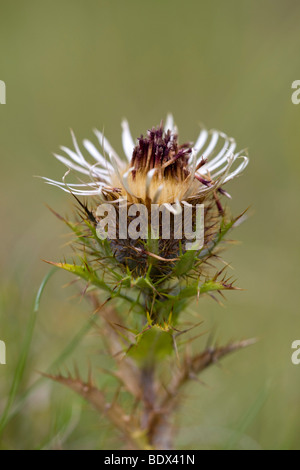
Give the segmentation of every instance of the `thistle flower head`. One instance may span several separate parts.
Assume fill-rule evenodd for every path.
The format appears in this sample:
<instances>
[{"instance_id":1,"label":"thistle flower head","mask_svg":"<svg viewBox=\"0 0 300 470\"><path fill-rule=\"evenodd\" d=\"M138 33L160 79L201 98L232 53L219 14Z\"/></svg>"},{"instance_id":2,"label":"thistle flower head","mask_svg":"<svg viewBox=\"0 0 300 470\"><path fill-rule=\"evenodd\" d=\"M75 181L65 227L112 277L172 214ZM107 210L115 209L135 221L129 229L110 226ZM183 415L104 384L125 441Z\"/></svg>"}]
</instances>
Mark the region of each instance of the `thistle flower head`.
<instances>
[{"instance_id":1,"label":"thistle flower head","mask_svg":"<svg viewBox=\"0 0 300 470\"><path fill-rule=\"evenodd\" d=\"M119 157L102 132L94 130L102 152L89 140L83 140L83 146L91 158L86 159L72 132L74 148L60 147L65 155L55 154L56 158L67 166L69 170L60 182L45 177L46 182L74 195L84 209L86 217L93 226L81 236L76 235L80 241L88 244L88 253L92 254L92 260L88 260L90 270L92 264L99 263L102 270L108 259L113 259L114 269L120 269L120 279L124 276L124 283L128 282L126 276L141 290L148 310L166 311L167 307L154 302L154 297L168 295L173 289L181 291L180 282L183 277L190 279L194 286L186 298L199 294L198 281L207 277L206 265L209 258L215 255L216 247L233 225L234 220L228 220L227 213L220 200L222 196L230 197L223 187L229 181L242 173L249 162L243 151L235 153L236 145L235 140L216 130L207 131L203 128L195 142L179 143L178 134L172 115L168 115L166 123L153 128L134 142L127 121L122 121L122 140L126 160ZM132 209L137 203L152 212L153 205L167 210L168 235L164 235L163 213L158 215L158 224L154 230L147 210L145 230L140 230L136 236L128 236L132 221L132 214L128 213L123 220L123 207ZM114 209L113 231L104 230L108 244L104 248L104 254L99 254L99 226L102 222L98 209L104 202L106 209ZM192 243L187 248L187 243L198 230L198 206L203 209L204 221L201 228L201 245ZM67 177L70 171L81 175L78 183L67 183ZM224 281L224 285L217 284L217 290L232 288L232 284ZM79 196L89 197L88 206L80 202ZM95 247L87 243L90 237L95 238ZM157 282L164 291L158 294ZM182 229L184 224L189 226L188 231ZM217 278L213 278L213 287Z\"/></svg>"},{"instance_id":2,"label":"thistle flower head","mask_svg":"<svg viewBox=\"0 0 300 470\"><path fill-rule=\"evenodd\" d=\"M65 176L62 181L55 181L45 177L47 183L57 186L63 190L79 196L99 196L107 200L114 200L126 197L129 202L168 204L185 201L202 200L217 191L222 194L229 195L221 188L225 183L242 173L248 163L248 159L242 152L234 153L236 148L235 140L218 131L202 129L194 145L190 143L179 144L177 129L174 124L172 115L168 115L165 126L161 123L157 128L153 128L134 142L131 135L127 121L122 121L122 142L127 161L119 157L101 131L95 130L95 134L102 149L102 154L90 140L84 140L83 145L92 159L91 164L84 156L72 132L74 150L64 147L60 147L67 156L55 154L56 158L66 165L69 169L88 177L88 181L68 184Z\"/></svg>"}]
</instances>

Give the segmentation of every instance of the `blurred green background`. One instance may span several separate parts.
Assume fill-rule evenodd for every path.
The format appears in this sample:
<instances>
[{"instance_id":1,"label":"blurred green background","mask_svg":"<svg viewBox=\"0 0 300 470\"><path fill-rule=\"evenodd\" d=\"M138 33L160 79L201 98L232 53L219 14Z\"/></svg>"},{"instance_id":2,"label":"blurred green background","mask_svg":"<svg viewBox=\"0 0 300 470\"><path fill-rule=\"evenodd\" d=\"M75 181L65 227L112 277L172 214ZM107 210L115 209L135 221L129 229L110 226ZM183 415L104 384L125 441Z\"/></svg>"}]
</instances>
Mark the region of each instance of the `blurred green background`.
<instances>
[{"instance_id":1,"label":"blurred green background","mask_svg":"<svg viewBox=\"0 0 300 470\"><path fill-rule=\"evenodd\" d=\"M1 263L0 338L7 344L7 366L0 365L0 414L5 408L15 372L26 337L35 295L42 279L50 268L41 259L59 260L67 250L66 228L45 207L46 203L62 214L72 212L73 202L69 196L33 177L43 175L59 179L66 169L50 155L62 145L71 146L69 127L73 128L78 138L90 138L94 127L102 128L116 149L121 153L120 120L126 115L135 137L157 123L169 112L173 113L183 141L196 139L200 122L234 136L240 148L249 147L251 162L245 173L227 187L233 196L232 209L236 215L251 204L251 218L233 233L243 244L229 248L225 258L235 267L233 274L245 291L229 293L223 307L209 299L203 299L195 309L205 320L204 329L212 329L219 341L257 336L260 340L258 344L225 360L222 368L214 367L201 376L207 387L196 384L190 388L178 421L181 427L176 446L185 448L300 449L300 368L291 363L291 342L300 338L299 297L299 237L300 107L291 103L291 83L300 77L299 61L300 41L300 5L298 1L251 0L185 0L124 1L110 0L26 0L0 0L0 77L7 85L7 105L0 105L1 201ZM61 287L73 279L59 272L50 281L42 298L24 375L15 395L1 441L2 449L65 448L114 448L122 445L107 424L71 392L42 379L25 397L26 391L53 362L87 321L93 308L81 297L78 285ZM61 362L71 368L74 360L84 369L98 345L96 333L89 331L77 349ZM100 350L94 367L105 367L107 360Z\"/></svg>"}]
</instances>

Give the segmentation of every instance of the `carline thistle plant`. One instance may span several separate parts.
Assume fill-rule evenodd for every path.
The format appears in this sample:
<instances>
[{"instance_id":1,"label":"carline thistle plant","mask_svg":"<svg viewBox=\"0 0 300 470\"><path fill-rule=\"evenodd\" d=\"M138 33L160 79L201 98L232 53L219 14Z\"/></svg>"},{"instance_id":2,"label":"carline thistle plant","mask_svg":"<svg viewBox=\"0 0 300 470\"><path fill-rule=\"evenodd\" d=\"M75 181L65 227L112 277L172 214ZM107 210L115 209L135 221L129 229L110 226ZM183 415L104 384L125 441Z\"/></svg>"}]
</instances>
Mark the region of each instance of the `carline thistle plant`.
<instances>
[{"instance_id":1,"label":"carline thistle plant","mask_svg":"<svg viewBox=\"0 0 300 470\"><path fill-rule=\"evenodd\" d=\"M111 373L116 379L116 397L124 390L131 398L131 409L123 409L122 400L109 400L107 393L97 387L96 377L80 378L78 373L67 375L51 375L52 379L68 386L82 396L110 421L128 449L171 449L174 445L174 416L181 402L183 388L191 380L195 380L203 370L229 353L251 344L252 340L229 343L222 347L211 345L203 351L194 351L193 340L189 333L202 322L193 325L186 311L196 299L196 312L199 307L199 296L208 295L215 299L224 291L237 289L222 269L218 268L222 243L230 230L243 220L244 213L233 219L224 200L231 197L224 188L227 183L241 174L249 162L245 151L236 152L236 141L219 131L202 129L195 143L179 143L177 130L172 116L168 115L165 124L154 127L134 142L127 121L122 121L122 141L126 159L119 157L102 132L95 130L98 146L86 139L81 150L72 132L74 149L61 147L64 154L54 156L68 168L61 182L44 177L48 184L58 187L75 198L78 211L77 219L73 221L63 219L74 234L73 248L77 262L52 263L84 281L84 292L92 301L95 309L94 314L102 323L100 333L109 353L114 359L115 366ZM68 183L70 173L80 174L77 182ZM155 225L152 219L155 211Z\"/></svg>"}]
</instances>

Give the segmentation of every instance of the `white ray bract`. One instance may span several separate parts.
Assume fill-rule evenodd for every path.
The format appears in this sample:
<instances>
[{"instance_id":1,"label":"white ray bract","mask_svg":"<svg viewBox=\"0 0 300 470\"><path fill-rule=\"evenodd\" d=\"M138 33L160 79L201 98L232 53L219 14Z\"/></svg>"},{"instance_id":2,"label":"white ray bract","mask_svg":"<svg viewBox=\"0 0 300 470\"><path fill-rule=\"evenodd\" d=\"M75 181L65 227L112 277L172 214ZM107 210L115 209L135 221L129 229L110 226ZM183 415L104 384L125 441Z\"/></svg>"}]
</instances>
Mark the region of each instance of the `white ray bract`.
<instances>
[{"instance_id":1,"label":"white ray bract","mask_svg":"<svg viewBox=\"0 0 300 470\"><path fill-rule=\"evenodd\" d=\"M60 188L64 191L81 196L90 196L100 195L104 187L106 191L113 190L112 176L116 177L127 193L134 196L133 191L129 183L129 176L134 168L128 168L128 164L131 160L135 144L132 138L127 120L122 120L122 140L126 161L121 159L102 132L94 130L96 136L102 152L89 140L83 140L83 146L93 160L92 164L88 162L81 151L73 131L71 133L74 150L62 145L61 150L67 155L54 154L55 157L69 169L62 181L57 181L44 177L46 183ZM245 150L235 153L236 143L234 139L221 132L214 130L209 131L202 128L193 148L189 162L190 170L189 180L190 186L183 196L183 200L190 197L195 174L207 178L212 184L199 186L197 194L204 194L213 191L242 173L248 164L249 160ZM66 177L70 170L89 177L89 182L84 182L79 178L80 183L66 183ZM171 131L173 136L177 131L172 114L168 114L163 132ZM149 198L151 183L156 170L150 170L146 176L145 185L146 194ZM156 203L162 193L163 185L160 185L153 197L153 202ZM202 159L208 160L196 171ZM236 161L240 164L235 165ZM231 170L234 165L235 169Z\"/></svg>"}]
</instances>

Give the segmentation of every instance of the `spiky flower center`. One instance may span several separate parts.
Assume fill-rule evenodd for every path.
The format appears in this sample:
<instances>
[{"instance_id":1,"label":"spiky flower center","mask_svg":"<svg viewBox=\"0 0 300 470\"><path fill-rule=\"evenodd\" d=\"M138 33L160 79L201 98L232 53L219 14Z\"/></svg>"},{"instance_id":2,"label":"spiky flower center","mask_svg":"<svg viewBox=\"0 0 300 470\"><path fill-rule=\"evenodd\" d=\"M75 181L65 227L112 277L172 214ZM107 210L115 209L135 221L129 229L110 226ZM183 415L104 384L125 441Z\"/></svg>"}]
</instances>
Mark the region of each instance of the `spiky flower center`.
<instances>
[{"instance_id":1,"label":"spiky flower center","mask_svg":"<svg viewBox=\"0 0 300 470\"><path fill-rule=\"evenodd\" d=\"M130 174L128 177L128 185L131 191L126 195L130 202L143 201L148 199L158 204L167 203L172 203L182 198L189 188L194 177L191 172L190 158L192 151L192 143L186 143L179 145L178 140L178 135L170 130L164 131L162 122L159 126L148 131L146 136L141 135L137 140L137 144L134 148L130 164L126 171L130 168ZM195 188L199 186L198 181L193 181ZM151 174L151 185L147 180Z\"/></svg>"},{"instance_id":2,"label":"spiky flower center","mask_svg":"<svg viewBox=\"0 0 300 470\"><path fill-rule=\"evenodd\" d=\"M169 130L164 133L162 122L161 125L148 131L146 138L141 135L136 146L134 149L131 164L134 169L132 173L133 180L138 173L146 173L153 169L157 169L156 177L161 179L170 177L180 182L184 181L190 174L189 167L189 158L192 151L191 144L187 143L180 145L178 143L178 138L177 134L173 133Z\"/></svg>"}]
</instances>

